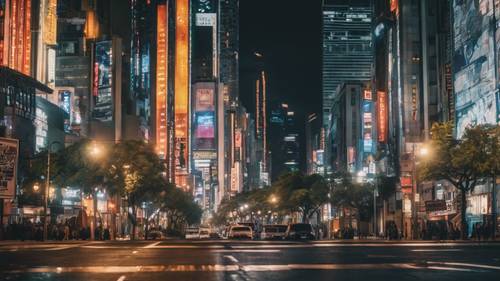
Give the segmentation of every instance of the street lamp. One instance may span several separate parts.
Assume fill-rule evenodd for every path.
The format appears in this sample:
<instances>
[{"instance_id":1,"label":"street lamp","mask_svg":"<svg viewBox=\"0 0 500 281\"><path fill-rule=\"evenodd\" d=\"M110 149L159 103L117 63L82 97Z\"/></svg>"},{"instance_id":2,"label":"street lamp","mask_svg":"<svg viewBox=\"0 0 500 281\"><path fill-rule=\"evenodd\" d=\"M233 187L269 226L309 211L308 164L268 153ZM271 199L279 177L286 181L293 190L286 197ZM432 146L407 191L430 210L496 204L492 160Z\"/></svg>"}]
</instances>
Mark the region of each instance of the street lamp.
<instances>
[{"instance_id":1,"label":"street lamp","mask_svg":"<svg viewBox=\"0 0 500 281\"><path fill-rule=\"evenodd\" d=\"M412 148L413 148L412 155L413 153L413 171L412 198L412 235L415 240L418 236L418 219L417 215L418 215L416 208L417 208L416 200L416 196L418 189L417 163L417 157L426 158L430 153L429 148L425 145L421 145L419 149L416 148L416 143L414 143Z\"/></svg>"},{"instance_id":2,"label":"street lamp","mask_svg":"<svg viewBox=\"0 0 500 281\"><path fill-rule=\"evenodd\" d=\"M93 208L93 219L91 225L91 230L90 232L91 240L95 240L95 228L97 225L97 218L96 214L97 210L97 188L94 188L94 191L92 195ZM94 143L89 147L89 154L94 161L95 161L100 157L102 153L102 149L98 146L96 142L92 142ZM82 203L82 223L83 221L83 201Z\"/></svg>"}]
</instances>

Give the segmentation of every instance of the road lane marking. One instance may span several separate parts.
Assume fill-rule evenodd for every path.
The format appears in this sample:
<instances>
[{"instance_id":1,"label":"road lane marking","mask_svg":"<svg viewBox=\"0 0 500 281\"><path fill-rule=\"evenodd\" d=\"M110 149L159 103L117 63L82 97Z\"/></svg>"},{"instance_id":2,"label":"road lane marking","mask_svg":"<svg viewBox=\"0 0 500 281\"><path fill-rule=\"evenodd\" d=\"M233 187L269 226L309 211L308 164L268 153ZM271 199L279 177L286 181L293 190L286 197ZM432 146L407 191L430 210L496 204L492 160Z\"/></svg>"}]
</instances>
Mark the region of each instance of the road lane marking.
<instances>
[{"instance_id":1,"label":"road lane marking","mask_svg":"<svg viewBox=\"0 0 500 281\"><path fill-rule=\"evenodd\" d=\"M461 266L477 268L488 269L496 270L500 270L500 266L485 265L479 264L466 263L458 262L437 262L429 261L426 263L431 264L443 265L456 266Z\"/></svg>"},{"instance_id":2,"label":"road lane marking","mask_svg":"<svg viewBox=\"0 0 500 281\"><path fill-rule=\"evenodd\" d=\"M138 252L139 251L136 250L132 251L132 254L137 254Z\"/></svg>"},{"instance_id":3,"label":"road lane marking","mask_svg":"<svg viewBox=\"0 0 500 281\"><path fill-rule=\"evenodd\" d=\"M215 253L235 253L233 252L240 253L280 253L281 251L282 250L276 249L260 249L262 250L257 249L253 250L249 249L250 250L240 249L217 249L213 250L210 250L210 252Z\"/></svg>"},{"instance_id":4,"label":"road lane marking","mask_svg":"<svg viewBox=\"0 0 500 281\"><path fill-rule=\"evenodd\" d=\"M197 245L162 245L160 246L156 246L153 248L158 249L224 249L225 247L226 246L220 245L205 245L201 246Z\"/></svg>"},{"instance_id":5,"label":"road lane marking","mask_svg":"<svg viewBox=\"0 0 500 281\"><path fill-rule=\"evenodd\" d=\"M463 251L463 249L413 249L412 252L458 252Z\"/></svg>"},{"instance_id":6,"label":"road lane marking","mask_svg":"<svg viewBox=\"0 0 500 281\"><path fill-rule=\"evenodd\" d=\"M156 242L143 247L144 248L153 248L160 244L162 242L160 241L161 242Z\"/></svg>"},{"instance_id":7,"label":"road lane marking","mask_svg":"<svg viewBox=\"0 0 500 281\"><path fill-rule=\"evenodd\" d=\"M240 262L233 256L231 255L224 255L226 256L222 256L227 259L228 259L232 262L237 264L238 263Z\"/></svg>"},{"instance_id":8,"label":"road lane marking","mask_svg":"<svg viewBox=\"0 0 500 281\"><path fill-rule=\"evenodd\" d=\"M285 264L265 265L261 264L255 265L243 265L239 264L229 265L214 264L210 265L155 265L133 266L88 266L66 267L41 267L25 268L14 270L0 271L4 274L33 273L110 273L117 274L151 272L233 272L237 271L254 272L288 271L299 270L391 270L395 269L410 270L441 270L471 272L483 272L487 269L491 269L500 270L500 267L476 264L456 263L451 262L449 263L435 263L435 265L428 266L419 264L407 263L385 263L363 264ZM447 267L449 266L474 266L483 269L482 271L468 268ZM228 259L232 259L227 256Z\"/></svg>"},{"instance_id":9,"label":"road lane marking","mask_svg":"<svg viewBox=\"0 0 500 281\"><path fill-rule=\"evenodd\" d=\"M123 275L121 276L116 280L119 281L125 281L126 277L127 276Z\"/></svg>"},{"instance_id":10,"label":"road lane marking","mask_svg":"<svg viewBox=\"0 0 500 281\"><path fill-rule=\"evenodd\" d=\"M448 271L452 271L469 272L480 272L482 271L472 269L468 269L460 268L451 267L433 266L429 266L428 269L437 270Z\"/></svg>"}]
</instances>

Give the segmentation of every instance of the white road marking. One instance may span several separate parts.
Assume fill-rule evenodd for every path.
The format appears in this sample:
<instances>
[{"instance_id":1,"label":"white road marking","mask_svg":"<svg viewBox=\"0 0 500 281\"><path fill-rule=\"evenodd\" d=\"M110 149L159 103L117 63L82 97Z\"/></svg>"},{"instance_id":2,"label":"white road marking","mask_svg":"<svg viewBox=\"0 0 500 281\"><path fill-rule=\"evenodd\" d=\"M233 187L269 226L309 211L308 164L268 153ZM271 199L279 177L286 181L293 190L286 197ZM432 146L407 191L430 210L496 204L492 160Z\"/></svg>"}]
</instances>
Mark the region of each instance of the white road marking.
<instances>
[{"instance_id":1,"label":"white road marking","mask_svg":"<svg viewBox=\"0 0 500 281\"><path fill-rule=\"evenodd\" d=\"M202 245L204 246L196 245L163 245L159 246L156 246L153 248L158 249L221 249L226 248L222 245Z\"/></svg>"},{"instance_id":2,"label":"white road marking","mask_svg":"<svg viewBox=\"0 0 500 281\"><path fill-rule=\"evenodd\" d=\"M235 263L239 263L239 262L234 256L230 255L225 255L224 258L228 259L232 262Z\"/></svg>"},{"instance_id":3,"label":"white road marking","mask_svg":"<svg viewBox=\"0 0 500 281\"><path fill-rule=\"evenodd\" d=\"M485 265L479 264L464 263L458 262L435 262L429 261L426 263L431 264L443 265L456 266L461 266L477 268L488 269L496 270L500 270L500 266Z\"/></svg>"},{"instance_id":4,"label":"white road marking","mask_svg":"<svg viewBox=\"0 0 500 281\"><path fill-rule=\"evenodd\" d=\"M410 251L417 252L455 252L464 251L461 249L415 249Z\"/></svg>"},{"instance_id":5,"label":"white road marking","mask_svg":"<svg viewBox=\"0 0 500 281\"><path fill-rule=\"evenodd\" d=\"M277 253L281 252L281 250L275 249L257 249L253 250L237 249L217 249L213 250L210 250L210 252L215 253L234 253L232 252L241 253Z\"/></svg>"},{"instance_id":6,"label":"white road marking","mask_svg":"<svg viewBox=\"0 0 500 281\"><path fill-rule=\"evenodd\" d=\"M123 275L121 276L116 280L119 281L125 281L126 277L127 276Z\"/></svg>"},{"instance_id":7,"label":"white road marking","mask_svg":"<svg viewBox=\"0 0 500 281\"><path fill-rule=\"evenodd\" d=\"M143 247L144 248L153 248L160 244L162 242L160 241L161 242L156 242Z\"/></svg>"},{"instance_id":8,"label":"white road marking","mask_svg":"<svg viewBox=\"0 0 500 281\"><path fill-rule=\"evenodd\" d=\"M479 272L481 271L470 269L458 268L450 267L434 266L430 266L426 268L434 270L452 271L470 272Z\"/></svg>"},{"instance_id":9,"label":"white road marking","mask_svg":"<svg viewBox=\"0 0 500 281\"><path fill-rule=\"evenodd\" d=\"M26 268L15 270L3 271L4 274L21 273L96 273L112 273L116 274L148 272L231 272L243 270L249 272L289 271L296 270L389 270L393 269L414 270L441 270L471 272L477 272L480 271L468 268L447 267L450 266L473 266L485 269L493 269L500 270L500 267L489 266L485 265L458 263L436 263L435 265L425 266L409 263L375 263L373 264L299 264L251 265L223 265L219 264L207 265L156 265L134 266L102 266L58 267L40 267ZM224 256L228 258L232 260L229 256Z\"/></svg>"}]
</instances>

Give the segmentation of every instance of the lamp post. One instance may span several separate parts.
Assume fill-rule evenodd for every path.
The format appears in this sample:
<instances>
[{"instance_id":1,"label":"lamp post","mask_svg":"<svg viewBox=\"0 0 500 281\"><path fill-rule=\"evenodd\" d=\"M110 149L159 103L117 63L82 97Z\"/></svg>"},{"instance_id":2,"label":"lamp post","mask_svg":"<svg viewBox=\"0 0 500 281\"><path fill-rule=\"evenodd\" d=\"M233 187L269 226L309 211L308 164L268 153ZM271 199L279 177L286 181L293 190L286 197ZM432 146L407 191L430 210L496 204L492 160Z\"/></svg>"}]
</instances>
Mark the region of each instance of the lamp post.
<instances>
[{"instance_id":1,"label":"lamp post","mask_svg":"<svg viewBox=\"0 0 500 281\"><path fill-rule=\"evenodd\" d=\"M51 154L52 146L55 144L62 144L58 141L53 141L49 143L47 153L47 167L46 184L44 194L44 211L45 219L44 217L43 236L43 240L46 241L48 236L47 234L48 224L48 200L50 184L50 172Z\"/></svg>"},{"instance_id":2,"label":"lamp post","mask_svg":"<svg viewBox=\"0 0 500 281\"><path fill-rule=\"evenodd\" d=\"M97 218L96 214L97 210L97 194L98 189L94 187L93 191L92 198L93 205L93 213L92 211L93 216L91 226L90 234L91 240L95 240L95 229L97 225ZM89 151L90 156L92 157L94 161L98 158L101 153L101 150L99 146L94 142ZM83 201L82 203L82 211L83 209ZM83 211L82 214L83 216Z\"/></svg>"},{"instance_id":3,"label":"lamp post","mask_svg":"<svg viewBox=\"0 0 500 281\"><path fill-rule=\"evenodd\" d=\"M416 208L416 196L418 188L417 164L417 154L422 157L426 157L429 153L428 148L424 146L420 147L417 151L416 146L414 142L412 151L413 157L413 170L412 175L413 179L412 190L412 199L411 197L412 203L412 238L413 240L417 239L418 235L418 214Z\"/></svg>"}]
</instances>

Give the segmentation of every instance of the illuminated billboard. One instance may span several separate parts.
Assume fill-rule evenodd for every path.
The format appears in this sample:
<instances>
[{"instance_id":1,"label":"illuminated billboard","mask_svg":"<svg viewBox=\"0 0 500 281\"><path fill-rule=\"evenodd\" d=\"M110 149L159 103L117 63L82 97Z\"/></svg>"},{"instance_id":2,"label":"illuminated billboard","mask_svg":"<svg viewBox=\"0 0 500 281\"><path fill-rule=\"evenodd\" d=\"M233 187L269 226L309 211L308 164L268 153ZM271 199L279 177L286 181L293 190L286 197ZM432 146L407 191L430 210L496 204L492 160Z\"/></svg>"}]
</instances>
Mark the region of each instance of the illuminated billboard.
<instances>
[{"instance_id":1,"label":"illuminated billboard","mask_svg":"<svg viewBox=\"0 0 500 281\"><path fill-rule=\"evenodd\" d=\"M378 126L378 141L381 143L385 143L387 140L387 129L388 125L387 108L387 95L386 93L382 91L378 91L377 94L377 104Z\"/></svg>"},{"instance_id":2,"label":"illuminated billboard","mask_svg":"<svg viewBox=\"0 0 500 281\"><path fill-rule=\"evenodd\" d=\"M112 121L113 115L113 106L112 81L113 77L112 68L112 41L104 41L96 43L95 47L94 70L94 87L93 91L94 95L94 102L93 115L94 119L104 122L108 121Z\"/></svg>"},{"instance_id":3,"label":"illuminated billboard","mask_svg":"<svg viewBox=\"0 0 500 281\"><path fill-rule=\"evenodd\" d=\"M72 105L72 93L68 91L59 91L58 96L58 103L59 107L63 109L68 115L69 118L65 118L64 123L64 131L68 133L71 129L71 125Z\"/></svg>"},{"instance_id":4,"label":"illuminated billboard","mask_svg":"<svg viewBox=\"0 0 500 281\"><path fill-rule=\"evenodd\" d=\"M363 122L363 152L368 153L372 152L373 148L373 119L372 106L372 102L365 100L363 103L363 116L362 114Z\"/></svg>"},{"instance_id":5,"label":"illuminated billboard","mask_svg":"<svg viewBox=\"0 0 500 281\"><path fill-rule=\"evenodd\" d=\"M175 54L175 97L174 101L175 105L175 139L176 175L176 183L181 185L186 182L186 179L182 179L182 176L187 174L189 149L189 87L189 21L190 17L189 8L189 0L177 0L175 11L176 15Z\"/></svg>"},{"instance_id":6,"label":"illuminated billboard","mask_svg":"<svg viewBox=\"0 0 500 281\"><path fill-rule=\"evenodd\" d=\"M215 99L215 83L196 83L193 88L194 94L193 98L194 102L194 117L193 124L194 128L193 145L193 150L216 150L215 139L216 124Z\"/></svg>"},{"instance_id":7,"label":"illuminated billboard","mask_svg":"<svg viewBox=\"0 0 500 281\"><path fill-rule=\"evenodd\" d=\"M156 143L158 151L161 157L166 157L168 150L168 123L167 118L168 114L167 109L168 70L168 43L167 6L163 4L157 6L157 53L156 60L157 58L156 67Z\"/></svg>"},{"instance_id":8,"label":"illuminated billboard","mask_svg":"<svg viewBox=\"0 0 500 281\"><path fill-rule=\"evenodd\" d=\"M5 65L12 69L19 71L27 75L31 75L31 19L31 0L9 0L11 1L0 0L0 27L4 29L0 33L0 65Z\"/></svg>"},{"instance_id":9,"label":"illuminated billboard","mask_svg":"<svg viewBox=\"0 0 500 281\"><path fill-rule=\"evenodd\" d=\"M43 33L43 40L45 44L50 45L57 45L57 0L44 0L45 2L44 20Z\"/></svg>"},{"instance_id":10,"label":"illuminated billboard","mask_svg":"<svg viewBox=\"0 0 500 281\"><path fill-rule=\"evenodd\" d=\"M19 148L19 140L15 139L4 138L0 138L0 153L2 156L0 163L0 198L5 199L10 199L14 198L15 193L16 189L16 184L18 164Z\"/></svg>"},{"instance_id":11,"label":"illuminated billboard","mask_svg":"<svg viewBox=\"0 0 500 281\"><path fill-rule=\"evenodd\" d=\"M490 24L493 12L493 7L490 0L453 0L454 18L454 80L456 124L456 134L459 139L463 135L465 128L472 125L487 124L493 124L497 122L497 104L495 95L496 89L495 80L494 43L491 39Z\"/></svg>"}]
</instances>

